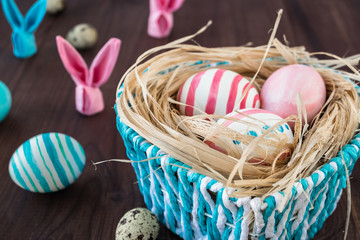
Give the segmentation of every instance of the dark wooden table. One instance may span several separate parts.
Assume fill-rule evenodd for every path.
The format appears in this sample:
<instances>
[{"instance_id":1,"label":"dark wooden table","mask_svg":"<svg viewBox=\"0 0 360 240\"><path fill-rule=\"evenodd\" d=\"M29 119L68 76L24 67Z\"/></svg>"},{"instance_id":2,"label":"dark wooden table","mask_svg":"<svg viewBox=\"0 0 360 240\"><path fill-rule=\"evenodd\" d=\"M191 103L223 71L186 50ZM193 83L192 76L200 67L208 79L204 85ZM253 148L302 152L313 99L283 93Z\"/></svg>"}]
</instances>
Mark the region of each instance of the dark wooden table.
<instances>
[{"instance_id":1,"label":"dark wooden table","mask_svg":"<svg viewBox=\"0 0 360 240\"><path fill-rule=\"evenodd\" d=\"M126 158L123 142L116 129L114 108L115 94L117 83L122 75L134 62L139 55L148 49L193 33L212 19L214 24L204 33L195 39L202 46L238 46L252 41L255 45L266 44L278 9L283 8L284 12L277 36L281 38L285 34L291 46L304 45L309 51L326 51L342 56L349 56L360 52L360 2L356 0L339 1L335 0L277 0L273 1L259 0L208 0L186 1L184 5L175 15L175 24L172 34L167 39L157 40L147 36L148 0L68 0L66 12L56 17L47 15L37 31L38 54L30 59L20 60L13 57L10 39L11 30L1 11L0 16L0 79L6 83L12 92L13 102L10 114L0 125L0 239L114 239L116 225L124 213L132 208L145 206L137 185L134 172L130 164L108 163L99 166L96 172L91 162L114 158ZM43 132L61 132L76 138L84 147L88 159L83 173L76 183L64 190L53 194L34 194L21 189L12 182L8 173L8 164L12 154L20 144L31 137ZM82 22L92 23L99 31L99 42L93 49L81 53L89 64L101 46L111 37L119 37L123 42L118 62L110 80L102 89L104 94L106 107L105 111L95 116L85 117L75 111L74 102L74 84L65 70L58 56L55 41L55 35L65 36L70 27ZM316 239L343 239L346 213L346 197L344 193L337 209L325 223L321 231L317 234ZM355 168L351 178L352 199L351 216L348 239L360 239L360 163ZM158 239L179 239L163 226ZM31 5L33 1L17 0L23 13Z\"/></svg>"}]
</instances>

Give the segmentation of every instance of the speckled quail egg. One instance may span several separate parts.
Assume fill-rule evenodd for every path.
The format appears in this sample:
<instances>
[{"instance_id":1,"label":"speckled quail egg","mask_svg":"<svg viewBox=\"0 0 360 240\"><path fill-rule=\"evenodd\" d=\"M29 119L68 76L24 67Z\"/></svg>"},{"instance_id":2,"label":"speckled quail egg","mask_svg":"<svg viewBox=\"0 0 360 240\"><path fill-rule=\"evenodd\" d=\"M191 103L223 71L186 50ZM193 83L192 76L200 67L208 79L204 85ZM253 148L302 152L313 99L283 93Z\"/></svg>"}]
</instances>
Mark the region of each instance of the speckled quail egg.
<instances>
[{"instance_id":1,"label":"speckled quail egg","mask_svg":"<svg viewBox=\"0 0 360 240\"><path fill-rule=\"evenodd\" d=\"M93 47L97 41L98 37L98 34L96 29L92 26L89 24L84 23L74 26L68 33L66 39L77 49L87 49Z\"/></svg>"},{"instance_id":2,"label":"speckled quail egg","mask_svg":"<svg viewBox=\"0 0 360 240\"><path fill-rule=\"evenodd\" d=\"M58 14L64 11L66 5L64 1L65 0L47 0L47 5L46 9L47 13L52 14Z\"/></svg>"},{"instance_id":3,"label":"speckled quail egg","mask_svg":"<svg viewBox=\"0 0 360 240\"><path fill-rule=\"evenodd\" d=\"M120 220L117 226L115 240L135 240L139 239L146 240L152 240L157 238L159 230L159 225L157 220L155 216L152 212L145 208L136 208L127 212Z\"/></svg>"}]
</instances>

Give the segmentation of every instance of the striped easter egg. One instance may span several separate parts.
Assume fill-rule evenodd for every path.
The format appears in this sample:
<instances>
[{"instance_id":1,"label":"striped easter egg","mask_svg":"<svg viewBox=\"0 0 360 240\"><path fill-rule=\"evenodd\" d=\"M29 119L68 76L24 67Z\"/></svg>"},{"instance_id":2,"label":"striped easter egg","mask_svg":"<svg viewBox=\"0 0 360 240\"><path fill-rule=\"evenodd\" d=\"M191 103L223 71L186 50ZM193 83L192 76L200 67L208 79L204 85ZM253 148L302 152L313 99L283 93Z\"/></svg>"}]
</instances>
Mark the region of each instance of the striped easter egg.
<instances>
[{"instance_id":1,"label":"striped easter egg","mask_svg":"<svg viewBox=\"0 0 360 240\"><path fill-rule=\"evenodd\" d=\"M0 122L3 121L8 114L10 110L12 100L11 93L8 87L1 81L0 82Z\"/></svg>"},{"instance_id":2,"label":"striped easter egg","mask_svg":"<svg viewBox=\"0 0 360 240\"><path fill-rule=\"evenodd\" d=\"M283 139L289 144L293 143L294 139L292 131L287 123L280 124L278 123L284 120L279 116L273 113L266 110L260 109L248 109L238 110L226 115L226 117L237 119L238 121L222 118L216 121L223 126L231 129L243 135L249 135L255 137L262 135L266 130L273 126L278 125L273 131L272 134L283 134L278 136L280 138L276 138L274 135L264 136L267 138L274 140L278 140ZM216 145L213 142L209 141L208 144L211 147L224 153L226 153L226 147L220 144ZM236 140L232 141L238 147L240 154L244 151L247 146ZM266 151L271 152L276 151L272 147L264 146L260 144Z\"/></svg>"},{"instance_id":3,"label":"striped easter egg","mask_svg":"<svg viewBox=\"0 0 360 240\"><path fill-rule=\"evenodd\" d=\"M31 138L22 144L13 154L9 164L9 171L11 179L19 186L24 189L33 192L45 193L58 191L65 188L77 180L84 168L85 162L85 154L81 145L73 138L64 134L58 133L44 133Z\"/></svg>"},{"instance_id":4,"label":"striped easter egg","mask_svg":"<svg viewBox=\"0 0 360 240\"><path fill-rule=\"evenodd\" d=\"M259 108L260 104L259 93L250 83L247 79L235 72L229 70L219 69L209 69L195 74L186 80L181 87L178 93L177 98L178 101L185 105L179 105L179 110L182 115L190 116L202 114L205 112L208 114L212 114L225 115L237 108L241 109L250 108ZM249 87L248 91L245 90Z\"/></svg>"}]
</instances>

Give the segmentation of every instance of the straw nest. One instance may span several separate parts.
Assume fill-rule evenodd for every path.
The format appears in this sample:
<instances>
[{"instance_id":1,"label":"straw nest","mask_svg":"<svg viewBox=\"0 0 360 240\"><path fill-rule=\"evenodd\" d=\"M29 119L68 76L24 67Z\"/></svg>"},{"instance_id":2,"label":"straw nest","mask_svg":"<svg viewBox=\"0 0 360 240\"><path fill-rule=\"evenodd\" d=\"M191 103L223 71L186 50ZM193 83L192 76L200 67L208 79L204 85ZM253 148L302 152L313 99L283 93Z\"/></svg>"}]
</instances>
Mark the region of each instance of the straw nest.
<instances>
[{"instance_id":1,"label":"straw nest","mask_svg":"<svg viewBox=\"0 0 360 240\"><path fill-rule=\"evenodd\" d=\"M123 92L117 99L117 110L122 121L150 142L168 154L189 166L195 172L206 175L226 185L234 197L251 196L266 196L277 191L290 192L294 182L310 174L337 154L340 149L351 139L359 124L359 98L353 83L349 79L359 80L359 72L351 65L357 63L358 56L342 59L328 53L309 53L302 47L289 47L283 44L272 35L268 45L255 47L246 46L234 47L208 48L184 43L205 29L201 29L198 33L146 52L138 58L137 62L125 73L119 84L123 86ZM206 114L190 117L180 115L176 98L177 92L185 80L195 73L213 67L219 63L225 63L217 67L234 71L248 77L259 91L269 75L277 69L286 65L299 63L313 66L325 81L327 92L327 100L322 110L311 123L302 123L305 113L300 96L298 100L299 116L292 116L284 121L295 121L294 143L273 154L263 154L264 159L272 158L272 164L255 164L246 162L251 152L255 151L265 144L275 144L268 141L271 129L255 139L225 131L223 127L215 122L219 116ZM228 150L234 154L227 155L209 147L205 142L220 133L228 137L229 143ZM246 142L247 147L244 152L238 153L232 141L235 137ZM293 153L284 161L274 161L282 154L284 149ZM338 69L348 65L352 74ZM332 59L318 60L316 55L324 55Z\"/></svg>"}]
</instances>

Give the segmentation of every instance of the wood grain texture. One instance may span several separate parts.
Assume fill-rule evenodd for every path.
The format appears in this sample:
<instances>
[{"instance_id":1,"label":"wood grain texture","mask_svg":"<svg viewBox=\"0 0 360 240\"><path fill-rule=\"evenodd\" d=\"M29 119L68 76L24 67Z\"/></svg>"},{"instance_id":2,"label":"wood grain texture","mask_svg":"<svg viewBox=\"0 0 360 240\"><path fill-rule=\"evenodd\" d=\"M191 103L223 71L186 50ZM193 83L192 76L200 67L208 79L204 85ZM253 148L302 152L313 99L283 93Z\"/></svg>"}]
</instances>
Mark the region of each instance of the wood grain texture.
<instances>
[{"instance_id":1,"label":"wood grain texture","mask_svg":"<svg viewBox=\"0 0 360 240\"><path fill-rule=\"evenodd\" d=\"M66 12L56 17L47 15L37 31L38 54L29 59L20 60L13 57L10 36L11 31L1 11L0 16L0 79L6 83L12 92L13 102L10 114L0 125L0 239L114 239L116 225L123 214L134 207L145 206L137 185L134 172L130 164L110 163L100 165L96 172L91 162L112 158L127 158L121 137L116 129L114 106L116 86L121 76L134 62L139 55L148 49L193 33L211 19L214 23L206 32L196 38L196 42L204 46L238 46L252 41L255 45L266 44L278 9L283 8L284 14L277 35L280 39L285 34L291 46L303 45L310 51L326 51L342 56L349 56L360 52L360 2L356 0L289 0L225 0L221 1L209 0L186 1L184 5L175 15L175 24L172 34L166 39L159 40L147 37L148 0L68 0ZM40 133L53 131L67 134L78 140L84 147L88 159L83 173L75 184L64 190L53 194L35 194L22 190L11 181L8 172L8 163L12 154L20 144L29 138ZM82 22L92 23L99 31L99 41L93 49L81 53L89 64L103 44L111 37L119 37L123 42L118 62L108 83L102 87L106 106L105 111L93 117L84 117L75 111L74 98L75 85L65 70L58 55L54 37L59 34L65 36L70 27ZM337 208L314 239L343 239L346 212L346 197L344 193ZM352 197L352 211L348 239L360 239L360 165L358 162L351 177ZM180 239L163 226L158 239ZM23 13L33 1L17 0Z\"/></svg>"}]
</instances>

